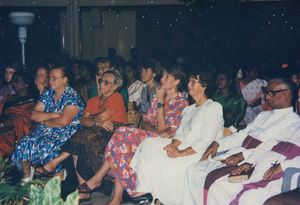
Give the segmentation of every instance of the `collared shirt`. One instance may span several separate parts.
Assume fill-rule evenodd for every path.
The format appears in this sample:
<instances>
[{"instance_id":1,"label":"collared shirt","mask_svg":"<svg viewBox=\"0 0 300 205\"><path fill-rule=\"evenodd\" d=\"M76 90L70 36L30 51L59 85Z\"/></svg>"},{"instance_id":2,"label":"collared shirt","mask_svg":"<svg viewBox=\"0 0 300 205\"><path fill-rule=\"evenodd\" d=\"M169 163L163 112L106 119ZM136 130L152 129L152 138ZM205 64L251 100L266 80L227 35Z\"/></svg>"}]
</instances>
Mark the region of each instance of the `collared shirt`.
<instances>
[{"instance_id":1,"label":"collared shirt","mask_svg":"<svg viewBox=\"0 0 300 205\"><path fill-rule=\"evenodd\" d=\"M300 119L298 115L294 112L292 107L288 107L290 108L277 109L270 111L265 111L260 113L253 122L248 125L245 129L238 132L227 137L222 138L217 140L219 144L218 151L223 151L227 150L231 153L243 152L243 155L245 159L253 153L255 149L250 149L246 150L241 147L243 142L245 138L249 135L261 141L261 142L265 142L272 139L279 139L277 140L283 139L287 137L289 133L293 132L292 127L295 127L300 124Z\"/></svg>"}]
</instances>

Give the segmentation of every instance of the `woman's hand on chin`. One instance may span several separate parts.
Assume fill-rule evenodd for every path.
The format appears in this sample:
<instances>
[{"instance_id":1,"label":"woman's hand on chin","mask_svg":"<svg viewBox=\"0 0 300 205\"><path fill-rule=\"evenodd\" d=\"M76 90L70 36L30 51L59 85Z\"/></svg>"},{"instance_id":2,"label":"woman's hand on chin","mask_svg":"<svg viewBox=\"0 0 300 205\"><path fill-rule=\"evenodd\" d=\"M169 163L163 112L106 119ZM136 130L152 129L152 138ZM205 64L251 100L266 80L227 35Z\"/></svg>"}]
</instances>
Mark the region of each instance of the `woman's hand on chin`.
<instances>
[{"instance_id":1,"label":"woman's hand on chin","mask_svg":"<svg viewBox=\"0 0 300 205\"><path fill-rule=\"evenodd\" d=\"M166 89L164 89L160 86L156 88L156 93L158 101L159 102L164 102L165 90Z\"/></svg>"}]
</instances>

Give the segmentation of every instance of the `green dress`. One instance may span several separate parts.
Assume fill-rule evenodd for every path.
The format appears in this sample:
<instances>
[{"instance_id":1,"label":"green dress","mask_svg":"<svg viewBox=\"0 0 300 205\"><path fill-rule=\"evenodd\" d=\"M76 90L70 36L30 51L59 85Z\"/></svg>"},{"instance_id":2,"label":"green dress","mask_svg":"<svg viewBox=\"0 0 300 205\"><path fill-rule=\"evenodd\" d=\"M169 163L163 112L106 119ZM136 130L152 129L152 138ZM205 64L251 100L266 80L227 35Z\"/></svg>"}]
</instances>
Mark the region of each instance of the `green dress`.
<instances>
[{"instance_id":1,"label":"green dress","mask_svg":"<svg viewBox=\"0 0 300 205\"><path fill-rule=\"evenodd\" d=\"M232 125L236 127L241 120L243 119L245 111L246 105L246 103L244 99L240 96L236 94L232 93L228 93L222 96L220 96L218 92L215 92L212 97L212 100L218 102L222 105L223 109L224 125L224 127L229 127Z\"/></svg>"}]
</instances>

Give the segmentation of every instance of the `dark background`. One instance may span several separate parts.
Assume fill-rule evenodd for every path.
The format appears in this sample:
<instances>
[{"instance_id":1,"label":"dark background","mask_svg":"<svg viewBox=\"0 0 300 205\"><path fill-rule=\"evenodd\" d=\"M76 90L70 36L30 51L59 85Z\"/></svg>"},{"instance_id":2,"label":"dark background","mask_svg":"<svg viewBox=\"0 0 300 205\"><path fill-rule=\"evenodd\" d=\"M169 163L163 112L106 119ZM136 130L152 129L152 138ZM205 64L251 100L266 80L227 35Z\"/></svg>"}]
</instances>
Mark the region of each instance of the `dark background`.
<instances>
[{"instance_id":1,"label":"dark background","mask_svg":"<svg viewBox=\"0 0 300 205\"><path fill-rule=\"evenodd\" d=\"M298 58L300 49L300 44L298 40L300 36L300 2L265 2L253 3L204 1L193 5L171 6L123 7L103 7L107 10L125 9L136 10L136 45L142 56L189 56L200 60L238 62L242 58L252 57L260 61L265 60L283 62ZM33 25L29 27L26 48L26 59L29 66L43 61L48 57L61 57L60 26L59 11L67 9L63 7L41 7L23 8L1 7L0 12L0 67L8 62L17 60L21 61L21 50L19 41L17 37L17 27L10 23L8 16L11 11L33 11L36 17Z\"/></svg>"}]
</instances>

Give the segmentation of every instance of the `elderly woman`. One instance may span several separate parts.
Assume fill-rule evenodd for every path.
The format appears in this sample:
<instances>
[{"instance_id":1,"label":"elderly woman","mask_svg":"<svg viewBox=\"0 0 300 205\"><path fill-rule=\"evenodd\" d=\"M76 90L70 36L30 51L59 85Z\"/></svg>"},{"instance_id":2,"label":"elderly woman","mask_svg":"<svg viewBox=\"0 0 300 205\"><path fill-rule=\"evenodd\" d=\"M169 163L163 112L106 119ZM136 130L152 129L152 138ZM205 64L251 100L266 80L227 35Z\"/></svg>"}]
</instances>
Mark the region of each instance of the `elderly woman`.
<instances>
[{"instance_id":1,"label":"elderly woman","mask_svg":"<svg viewBox=\"0 0 300 205\"><path fill-rule=\"evenodd\" d=\"M39 123L36 129L26 136L22 138L13 154L12 159L13 163L17 165L21 169L22 167L23 175L22 184L32 180L34 174L34 170L31 166L32 163L36 163L45 164L57 156L58 156L62 145L73 135L79 126L80 121L79 120L82 114L84 108L84 104L81 99L78 93L71 88L68 83L67 71L65 67L58 67L53 69L50 71L49 80L50 88L42 94L39 101L32 112L31 119ZM62 174L61 166L56 170Z\"/></svg>"},{"instance_id":2,"label":"elderly woman","mask_svg":"<svg viewBox=\"0 0 300 205\"><path fill-rule=\"evenodd\" d=\"M74 163L76 170L79 184L83 183L94 175L99 168L101 167L103 160L105 148L111 137L115 129L121 125L127 125L127 119L126 110L123 98L117 91L122 85L123 81L120 74L117 70L105 71L99 83L101 87L101 95L91 98L88 102L81 120L81 124L84 128L76 132L72 137L62 148L62 153L58 156L43 166L37 169L38 172L48 175L53 173L55 169L60 163L71 155L73 155Z\"/></svg>"},{"instance_id":3,"label":"elderly woman","mask_svg":"<svg viewBox=\"0 0 300 205\"><path fill-rule=\"evenodd\" d=\"M31 113L36 103L36 97L38 96L37 89L33 89L32 83L30 78L28 74L24 72L19 71L14 74L12 81L12 86L16 94L12 95L7 95L2 101L0 105L0 156L4 157L12 154L14 150L15 145L15 141L19 141L22 137L28 134L34 127L34 122L30 119Z\"/></svg>"},{"instance_id":4,"label":"elderly woman","mask_svg":"<svg viewBox=\"0 0 300 205\"><path fill-rule=\"evenodd\" d=\"M128 166L139 144L146 138L158 137L159 136L170 138L174 136L175 131L179 125L181 118L183 109L188 105L188 101L180 92L184 87L184 72L178 67L173 66L164 70L164 73L161 80L161 86L157 88L156 95L154 95L151 104L151 106L143 117L142 124L142 129L139 129L131 127L122 127L118 128L112 137L106 148L104 162L102 166L95 175L94 177L78 187L80 192L85 193L91 193L91 190L100 185L105 174L110 170L110 174L115 177L114 193L112 201L108 204L119 204L122 199L123 189L126 189L129 194L132 194L135 187L135 172Z\"/></svg>"},{"instance_id":5,"label":"elderly woman","mask_svg":"<svg viewBox=\"0 0 300 205\"><path fill-rule=\"evenodd\" d=\"M210 80L204 76L202 72L196 70L190 77L188 85L189 93L196 103L184 109L183 113L183 117L173 139L165 138L149 138L143 141L136 152L131 162L130 166L135 170L137 177L135 193L132 202L137 203L148 201L152 202L152 194L165 204L181 204L183 196L183 189L185 181L185 172L188 166L198 161L206 150L207 146L217 138L222 136L223 132L223 122L222 107L220 104L209 99Z\"/></svg>"}]
</instances>

